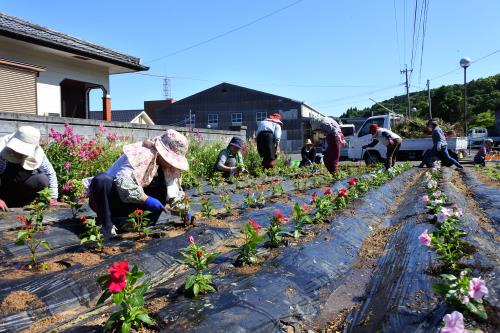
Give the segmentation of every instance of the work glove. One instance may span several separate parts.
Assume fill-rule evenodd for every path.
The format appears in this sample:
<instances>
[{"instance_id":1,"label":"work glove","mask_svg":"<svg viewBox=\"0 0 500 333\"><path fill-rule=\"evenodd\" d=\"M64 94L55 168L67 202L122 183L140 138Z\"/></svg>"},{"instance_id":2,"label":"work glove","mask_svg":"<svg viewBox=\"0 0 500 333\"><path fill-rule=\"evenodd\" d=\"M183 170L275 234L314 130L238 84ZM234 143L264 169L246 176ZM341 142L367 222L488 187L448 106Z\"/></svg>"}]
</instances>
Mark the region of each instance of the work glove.
<instances>
[{"instance_id":1,"label":"work glove","mask_svg":"<svg viewBox=\"0 0 500 333\"><path fill-rule=\"evenodd\" d=\"M160 201L150 196L148 196L145 202L145 206L147 210L152 211L156 211L163 210L164 208L164 207Z\"/></svg>"},{"instance_id":2,"label":"work glove","mask_svg":"<svg viewBox=\"0 0 500 333\"><path fill-rule=\"evenodd\" d=\"M187 225L193 224L194 226L194 222L195 218L192 212L190 211L189 211L181 218L183 218L183 222Z\"/></svg>"},{"instance_id":3,"label":"work glove","mask_svg":"<svg viewBox=\"0 0 500 333\"><path fill-rule=\"evenodd\" d=\"M3 211L8 211L9 209L7 205L4 201L0 199L0 210Z\"/></svg>"}]
</instances>

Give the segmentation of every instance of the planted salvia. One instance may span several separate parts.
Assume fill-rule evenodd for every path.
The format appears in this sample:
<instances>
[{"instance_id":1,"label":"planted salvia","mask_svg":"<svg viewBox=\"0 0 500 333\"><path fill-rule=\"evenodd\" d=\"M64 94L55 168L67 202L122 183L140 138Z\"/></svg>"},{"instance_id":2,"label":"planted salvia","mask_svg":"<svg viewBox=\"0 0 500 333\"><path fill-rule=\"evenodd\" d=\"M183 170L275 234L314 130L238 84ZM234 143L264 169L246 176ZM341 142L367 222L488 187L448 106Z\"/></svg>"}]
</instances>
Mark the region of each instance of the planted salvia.
<instances>
[{"instance_id":1,"label":"planted salvia","mask_svg":"<svg viewBox=\"0 0 500 333\"><path fill-rule=\"evenodd\" d=\"M147 237L150 232L150 230L148 227L150 220L148 216L152 213L148 211L144 211L140 209L136 209L136 210L129 214L127 222L127 229L128 227L131 231L138 232L142 232Z\"/></svg>"},{"instance_id":2,"label":"planted salvia","mask_svg":"<svg viewBox=\"0 0 500 333\"><path fill-rule=\"evenodd\" d=\"M208 196L204 196L202 197L201 206L201 210L202 216L206 218L210 218L213 214L214 208L213 204L210 200L210 197Z\"/></svg>"},{"instance_id":3,"label":"planted salvia","mask_svg":"<svg viewBox=\"0 0 500 333\"><path fill-rule=\"evenodd\" d=\"M223 206L224 210L227 214L231 213L232 209L230 202L230 196L227 194L221 194L220 193L219 198L223 203Z\"/></svg>"},{"instance_id":4,"label":"planted salvia","mask_svg":"<svg viewBox=\"0 0 500 333\"><path fill-rule=\"evenodd\" d=\"M62 195L61 197L61 201L70 205L73 217L75 218L79 212L82 206L83 206L82 201L84 199L86 192L85 187L82 180L71 179L63 185L61 191Z\"/></svg>"},{"instance_id":5,"label":"planted salvia","mask_svg":"<svg viewBox=\"0 0 500 333\"><path fill-rule=\"evenodd\" d=\"M96 224L95 219L88 219L83 216L80 219L84 225L85 231L81 236L80 244L92 243L95 244L96 250L101 251L104 247L104 243L105 239L102 233L102 226Z\"/></svg>"},{"instance_id":6,"label":"planted salvia","mask_svg":"<svg viewBox=\"0 0 500 333\"><path fill-rule=\"evenodd\" d=\"M150 283L147 281L141 284L136 285L140 278L144 277L144 273L140 271L135 264L130 272L128 261L116 262L108 269L109 274L98 278L98 282L104 292L98 300L97 305L102 305L107 299L111 298L114 304L121 307L121 309L113 313L106 322L104 328L104 332L112 332L119 331L123 333L127 333L132 329L136 329L144 325L142 324L153 325L154 321L149 315L147 310L144 306L144 295L150 287Z\"/></svg>"},{"instance_id":7,"label":"planted salvia","mask_svg":"<svg viewBox=\"0 0 500 333\"><path fill-rule=\"evenodd\" d=\"M184 291L196 297L200 293L213 292L215 289L212 279L212 275L203 273L209 268L209 264L213 262L218 257L219 253L213 253L211 254L206 251L204 247L197 244L191 235L188 239L188 246L180 250L183 259L178 261L179 263L184 264L195 270L195 273L188 276L184 284Z\"/></svg>"},{"instance_id":8,"label":"planted salvia","mask_svg":"<svg viewBox=\"0 0 500 333\"><path fill-rule=\"evenodd\" d=\"M265 238L259 234L261 227L256 221L250 218L244 225L242 229L242 232L244 236L244 244L240 247L238 256L235 264L240 266L253 265L258 262L257 253L257 247Z\"/></svg>"},{"instance_id":9,"label":"planted salvia","mask_svg":"<svg viewBox=\"0 0 500 333\"><path fill-rule=\"evenodd\" d=\"M188 195L184 195L179 199L175 200L172 205L173 210L180 216L183 223L186 226L194 225L194 218L190 216L189 215L189 214L191 203L190 197Z\"/></svg>"},{"instance_id":10,"label":"planted salvia","mask_svg":"<svg viewBox=\"0 0 500 333\"><path fill-rule=\"evenodd\" d=\"M287 218L277 209L274 214L274 215L270 216L269 221L270 219L270 224L266 230L266 234L268 238L268 246L272 248L278 247L282 244L283 235L290 235L283 230L284 225L288 222L288 218Z\"/></svg>"},{"instance_id":11,"label":"planted salvia","mask_svg":"<svg viewBox=\"0 0 500 333\"><path fill-rule=\"evenodd\" d=\"M299 237L303 235L303 225L312 223L311 217L307 215L311 211L312 207L308 205L302 205L302 206L297 203L295 203L293 209L295 226L294 227L293 237L296 239L301 238Z\"/></svg>"}]
</instances>

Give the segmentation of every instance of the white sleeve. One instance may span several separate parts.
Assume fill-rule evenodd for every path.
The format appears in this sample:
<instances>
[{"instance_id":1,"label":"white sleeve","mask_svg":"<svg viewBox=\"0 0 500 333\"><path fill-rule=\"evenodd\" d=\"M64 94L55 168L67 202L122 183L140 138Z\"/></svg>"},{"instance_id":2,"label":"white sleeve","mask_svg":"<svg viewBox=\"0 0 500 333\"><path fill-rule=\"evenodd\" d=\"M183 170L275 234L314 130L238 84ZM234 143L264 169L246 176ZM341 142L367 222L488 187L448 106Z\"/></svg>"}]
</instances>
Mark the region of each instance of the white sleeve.
<instances>
[{"instance_id":1,"label":"white sleeve","mask_svg":"<svg viewBox=\"0 0 500 333\"><path fill-rule=\"evenodd\" d=\"M275 124L275 128L274 132L275 142L278 143L279 143L281 139L282 129L281 131L281 126L277 124Z\"/></svg>"}]
</instances>

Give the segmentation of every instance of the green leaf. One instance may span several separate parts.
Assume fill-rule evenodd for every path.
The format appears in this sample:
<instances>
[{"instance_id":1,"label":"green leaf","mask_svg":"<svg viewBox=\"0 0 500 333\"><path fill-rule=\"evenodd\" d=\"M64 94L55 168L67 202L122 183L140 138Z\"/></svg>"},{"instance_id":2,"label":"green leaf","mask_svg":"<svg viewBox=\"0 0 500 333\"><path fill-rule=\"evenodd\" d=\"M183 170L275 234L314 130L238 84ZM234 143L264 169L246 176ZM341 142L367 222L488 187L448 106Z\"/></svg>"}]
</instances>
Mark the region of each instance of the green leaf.
<instances>
[{"instance_id":1,"label":"green leaf","mask_svg":"<svg viewBox=\"0 0 500 333\"><path fill-rule=\"evenodd\" d=\"M117 292L119 293L114 293L112 297L115 304L120 306L123 301L124 297L124 293L122 292Z\"/></svg>"},{"instance_id":2,"label":"green leaf","mask_svg":"<svg viewBox=\"0 0 500 333\"><path fill-rule=\"evenodd\" d=\"M139 307L143 306L144 302L144 297L143 295L138 293L134 293L130 299L129 298L130 304L130 305L135 307Z\"/></svg>"},{"instance_id":3,"label":"green leaf","mask_svg":"<svg viewBox=\"0 0 500 333\"><path fill-rule=\"evenodd\" d=\"M214 253L210 255L206 258L206 264L209 264L215 260L220 254L218 253Z\"/></svg>"},{"instance_id":4,"label":"green leaf","mask_svg":"<svg viewBox=\"0 0 500 333\"><path fill-rule=\"evenodd\" d=\"M195 283L193 287L193 292L194 296L197 296L199 292L200 286L199 287L198 283Z\"/></svg>"},{"instance_id":5,"label":"green leaf","mask_svg":"<svg viewBox=\"0 0 500 333\"><path fill-rule=\"evenodd\" d=\"M90 235L89 240L92 241L96 241L96 235Z\"/></svg>"},{"instance_id":6,"label":"green leaf","mask_svg":"<svg viewBox=\"0 0 500 333\"><path fill-rule=\"evenodd\" d=\"M80 244L83 244L89 241L86 237L85 237L81 239Z\"/></svg>"},{"instance_id":7,"label":"green leaf","mask_svg":"<svg viewBox=\"0 0 500 333\"><path fill-rule=\"evenodd\" d=\"M483 319L487 319L487 314L485 310L483 305L478 305L476 306L472 301L466 304L466 308L473 313Z\"/></svg>"},{"instance_id":8,"label":"green leaf","mask_svg":"<svg viewBox=\"0 0 500 333\"><path fill-rule=\"evenodd\" d=\"M51 249L48 241L44 240L43 240L39 243L42 245L49 251L51 251Z\"/></svg>"},{"instance_id":9,"label":"green leaf","mask_svg":"<svg viewBox=\"0 0 500 333\"><path fill-rule=\"evenodd\" d=\"M129 332L131 328L131 323L129 321L125 321L122 323L121 332L122 333L129 333Z\"/></svg>"},{"instance_id":10,"label":"green leaf","mask_svg":"<svg viewBox=\"0 0 500 333\"><path fill-rule=\"evenodd\" d=\"M97 302L97 305L101 305L102 304L112 295L111 292L110 292L106 290L101 296Z\"/></svg>"},{"instance_id":11,"label":"green leaf","mask_svg":"<svg viewBox=\"0 0 500 333\"><path fill-rule=\"evenodd\" d=\"M457 280L457 277L453 276L455 275L449 274L441 274L441 278L442 277L451 281Z\"/></svg>"},{"instance_id":12,"label":"green leaf","mask_svg":"<svg viewBox=\"0 0 500 333\"><path fill-rule=\"evenodd\" d=\"M145 312L141 312L137 314L136 318L141 321L149 325L153 325L154 323L153 319L146 313Z\"/></svg>"},{"instance_id":13,"label":"green leaf","mask_svg":"<svg viewBox=\"0 0 500 333\"><path fill-rule=\"evenodd\" d=\"M195 275L192 275L188 276L185 282L185 289L187 290L191 288L195 282L196 281L196 277Z\"/></svg>"}]
</instances>

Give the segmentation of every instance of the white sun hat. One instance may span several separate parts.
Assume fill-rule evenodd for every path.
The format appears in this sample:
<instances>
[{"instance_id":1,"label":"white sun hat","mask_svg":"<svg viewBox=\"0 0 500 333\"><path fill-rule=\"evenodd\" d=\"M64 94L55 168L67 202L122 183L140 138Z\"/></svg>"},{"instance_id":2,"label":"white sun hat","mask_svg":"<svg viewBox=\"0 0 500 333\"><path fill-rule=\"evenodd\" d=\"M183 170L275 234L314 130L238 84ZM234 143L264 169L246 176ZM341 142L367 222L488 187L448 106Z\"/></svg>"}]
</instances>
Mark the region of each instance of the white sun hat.
<instances>
[{"instance_id":1,"label":"white sun hat","mask_svg":"<svg viewBox=\"0 0 500 333\"><path fill-rule=\"evenodd\" d=\"M34 170L41 166L40 165L45 157L45 153L39 143L41 135L39 130L31 126L21 126L14 134L10 135L5 146L1 151L1 157L7 161L12 163L21 164L25 170ZM19 154L25 156L23 157L16 155ZM15 151L17 154L13 154Z\"/></svg>"}]
</instances>

